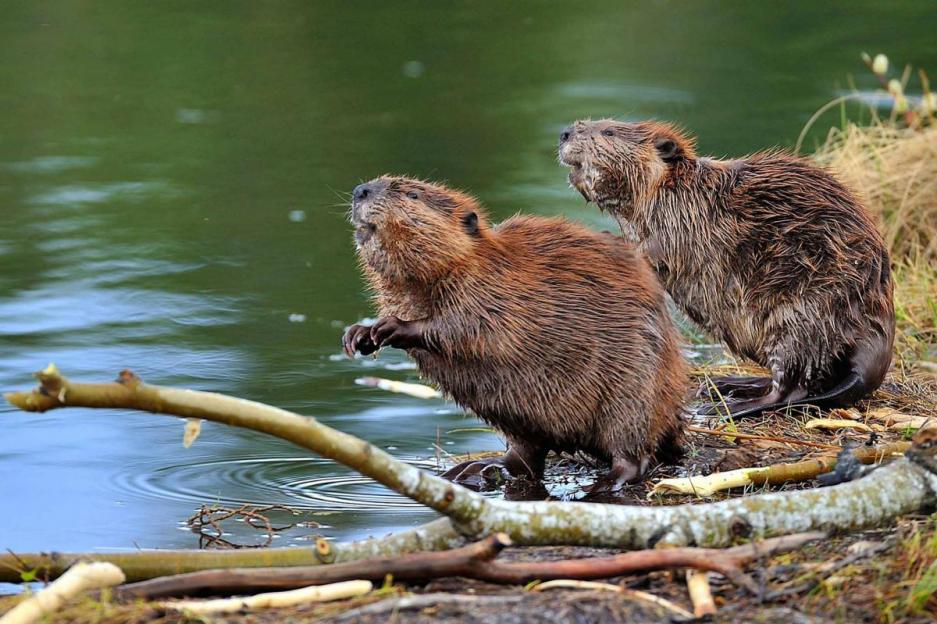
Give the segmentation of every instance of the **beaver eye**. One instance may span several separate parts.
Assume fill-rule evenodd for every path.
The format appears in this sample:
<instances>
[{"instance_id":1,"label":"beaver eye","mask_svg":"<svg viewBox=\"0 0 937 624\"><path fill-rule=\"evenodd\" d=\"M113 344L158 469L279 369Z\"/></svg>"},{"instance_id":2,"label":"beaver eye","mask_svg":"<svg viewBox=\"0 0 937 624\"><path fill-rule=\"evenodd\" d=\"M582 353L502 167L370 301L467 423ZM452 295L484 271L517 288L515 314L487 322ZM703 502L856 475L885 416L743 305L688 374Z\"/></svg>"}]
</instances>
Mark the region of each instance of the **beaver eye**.
<instances>
[{"instance_id":1,"label":"beaver eye","mask_svg":"<svg viewBox=\"0 0 937 624\"><path fill-rule=\"evenodd\" d=\"M409 191L405 194L411 199L415 200L419 198L418 192L414 191Z\"/></svg>"},{"instance_id":2,"label":"beaver eye","mask_svg":"<svg viewBox=\"0 0 937 624\"><path fill-rule=\"evenodd\" d=\"M601 131L601 134L605 136L610 137L614 136L614 131L610 129L606 129Z\"/></svg>"}]
</instances>

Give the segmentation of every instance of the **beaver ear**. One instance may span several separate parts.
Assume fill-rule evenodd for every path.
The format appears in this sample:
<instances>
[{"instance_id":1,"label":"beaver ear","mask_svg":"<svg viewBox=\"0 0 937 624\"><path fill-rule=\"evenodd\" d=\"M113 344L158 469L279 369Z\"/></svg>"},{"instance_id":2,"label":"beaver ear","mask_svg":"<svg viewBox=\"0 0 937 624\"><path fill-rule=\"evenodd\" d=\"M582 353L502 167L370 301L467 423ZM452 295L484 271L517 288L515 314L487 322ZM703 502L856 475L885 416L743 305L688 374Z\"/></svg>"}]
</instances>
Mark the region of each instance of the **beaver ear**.
<instances>
[{"instance_id":1,"label":"beaver ear","mask_svg":"<svg viewBox=\"0 0 937 624\"><path fill-rule=\"evenodd\" d=\"M478 215L474 212L470 212L462 217L462 223L465 230L468 234L474 236L479 233Z\"/></svg>"},{"instance_id":2,"label":"beaver ear","mask_svg":"<svg viewBox=\"0 0 937 624\"><path fill-rule=\"evenodd\" d=\"M669 163L678 159L680 155L680 150L676 142L672 139L668 137L659 137L654 140L654 146L662 160Z\"/></svg>"}]
</instances>

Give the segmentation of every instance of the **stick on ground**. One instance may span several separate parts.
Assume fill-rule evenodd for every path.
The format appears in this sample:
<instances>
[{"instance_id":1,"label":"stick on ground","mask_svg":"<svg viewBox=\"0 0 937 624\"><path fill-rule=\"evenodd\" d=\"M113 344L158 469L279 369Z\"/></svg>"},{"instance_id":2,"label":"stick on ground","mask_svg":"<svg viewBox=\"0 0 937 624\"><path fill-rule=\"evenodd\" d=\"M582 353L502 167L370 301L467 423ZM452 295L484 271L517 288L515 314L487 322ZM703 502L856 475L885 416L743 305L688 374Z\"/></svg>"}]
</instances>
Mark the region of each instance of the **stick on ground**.
<instances>
[{"instance_id":1,"label":"stick on ground","mask_svg":"<svg viewBox=\"0 0 937 624\"><path fill-rule=\"evenodd\" d=\"M295 606L312 602L324 602L352 598L364 595L372 590L372 582L363 580L353 580L327 585L307 587L286 591L260 594L248 597L239 597L200 601L194 600L161 602L161 607L201 615L236 613L241 611Z\"/></svg>"},{"instance_id":2,"label":"stick on ground","mask_svg":"<svg viewBox=\"0 0 937 624\"><path fill-rule=\"evenodd\" d=\"M417 554L314 567L216 570L159 578L123 586L115 590L115 597L125 600L142 598L151 599L173 596L211 594L244 594L262 591L281 590L353 579L381 580L388 574L398 581L424 581L445 577L464 577L499 584L525 585L533 581L564 579L588 580L614 577L644 571L689 568L719 573L753 593L758 591L756 583L744 573L743 567L754 560L797 549L808 543L825 537L825 533L808 533L770 539L727 549L671 548L638 551L603 557L542 562L499 562L493 560L511 542L506 534L497 534L479 542L447 552Z\"/></svg>"}]
</instances>

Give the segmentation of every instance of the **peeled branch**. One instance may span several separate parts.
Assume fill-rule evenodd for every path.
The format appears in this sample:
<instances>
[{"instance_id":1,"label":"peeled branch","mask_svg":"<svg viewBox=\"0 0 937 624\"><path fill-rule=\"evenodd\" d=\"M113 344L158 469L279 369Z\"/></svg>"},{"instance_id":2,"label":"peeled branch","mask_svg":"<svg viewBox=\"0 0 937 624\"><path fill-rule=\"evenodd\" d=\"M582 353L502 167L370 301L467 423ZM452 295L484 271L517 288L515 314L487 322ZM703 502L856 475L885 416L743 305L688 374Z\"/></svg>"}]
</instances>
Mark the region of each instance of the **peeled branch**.
<instances>
[{"instance_id":1,"label":"peeled branch","mask_svg":"<svg viewBox=\"0 0 937 624\"><path fill-rule=\"evenodd\" d=\"M74 565L47 587L20 603L0 618L0 624L31 624L56 611L66 602L86 591L114 586L125 582L125 576L119 568L110 563L98 562L91 563L81 562Z\"/></svg>"},{"instance_id":2,"label":"peeled branch","mask_svg":"<svg viewBox=\"0 0 937 624\"><path fill-rule=\"evenodd\" d=\"M338 431L311 418L262 404L212 393L146 385L128 370L112 383L76 383L65 378L53 365L37 374L41 386L31 392L8 393L6 399L27 412L69 407L122 408L208 420L268 433L339 462L448 517L448 522L432 523L432 535L422 535L421 529L377 540L332 546L323 540L323 553L301 549L291 557L315 564L431 549L450 548L466 539L476 540L503 531L517 545L579 545L640 550L654 545L722 547L732 544L741 526L754 538L815 530L856 530L882 526L899 516L918 511L931 503L937 490L937 446L927 446L860 479L822 489L769 493L700 505L656 506L625 506L575 502L518 502L490 499L407 464L363 440ZM37 568L56 564L56 559L39 555L0 556L0 581L19 582L19 560ZM117 553L130 566L136 557L151 553ZM269 559L276 554L268 552L256 557ZM94 559L108 559L111 555L94 555Z\"/></svg>"},{"instance_id":3,"label":"peeled branch","mask_svg":"<svg viewBox=\"0 0 937 624\"><path fill-rule=\"evenodd\" d=\"M863 423L848 419L840 419L818 418L809 420L803 427L808 430L813 429L838 430L843 429L852 429L865 432L871 432L873 428Z\"/></svg>"},{"instance_id":4,"label":"peeled branch","mask_svg":"<svg viewBox=\"0 0 937 624\"><path fill-rule=\"evenodd\" d=\"M358 597L371 591L373 587L370 581L354 580L334 584L308 587L288 591L258 594L253 596L206 600L171 601L159 603L162 607L198 615L207 615L233 613L249 610L295 606L312 602L323 602Z\"/></svg>"},{"instance_id":5,"label":"peeled branch","mask_svg":"<svg viewBox=\"0 0 937 624\"><path fill-rule=\"evenodd\" d=\"M390 392L403 394L423 399L427 399L442 398L442 393L438 390L426 385L402 382L388 379L373 377L363 377L355 380L357 384L369 387L373 387Z\"/></svg>"},{"instance_id":6,"label":"peeled branch","mask_svg":"<svg viewBox=\"0 0 937 624\"><path fill-rule=\"evenodd\" d=\"M893 431L917 430L929 425L937 424L934 418L923 416L914 416L888 408L872 409L866 414L869 418L882 422L883 426Z\"/></svg>"},{"instance_id":7,"label":"peeled branch","mask_svg":"<svg viewBox=\"0 0 937 624\"><path fill-rule=\"evenodd\" d=\"M686 579L689 595L694 608L693 615L697 618L715 614L716 608L709 582L708 573L696 570L688 570Z\"/></svg>"},{"instance_id":8,"label":"peeled branch","mask_svg":"<svg viewBox=\"0 0 937 624\"><path fill-rule=\"evenodd\" d=\"M836 456L821 456L816 458L794 463L786 463L763 467L745 468L693 477L662 479L654 485L648 497L660 494L686 494L707 497L728 489L753 486L777 485L808 480L834 470L837 463ZM862 446L853 451L858 460L865 464L879 463L903 454L911 445L906 442L897 442L877 448Z\"/></svg>"}]
</instances>

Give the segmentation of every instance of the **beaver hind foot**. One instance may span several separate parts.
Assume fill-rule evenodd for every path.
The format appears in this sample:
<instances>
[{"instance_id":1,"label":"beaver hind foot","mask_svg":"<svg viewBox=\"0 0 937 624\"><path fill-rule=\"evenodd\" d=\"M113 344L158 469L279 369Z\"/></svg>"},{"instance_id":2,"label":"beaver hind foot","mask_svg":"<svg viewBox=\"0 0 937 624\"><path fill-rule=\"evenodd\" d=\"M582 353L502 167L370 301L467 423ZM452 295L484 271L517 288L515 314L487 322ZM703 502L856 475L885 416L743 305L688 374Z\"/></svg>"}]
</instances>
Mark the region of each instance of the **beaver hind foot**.
<instances>
[{"instance_id":1,"label":"beaver hind foot","mask_svg":"<svg viewBox=\"0 0 937 624\"><path fill-rule=\"evenodd\" d=\"M512 478L524 478L538 481L542 479L544 473L547 450L538 446L516 442L511 444L509 450L501 456L477 460L469 460L458 464L441 475L441 477L477 491L495 489L500 486L505 479L505 475Z\"/></svg>"},{"instance_id":2,"label":"beaver hind foot","mask_svg":"<svg viewBox=\"0 0 937 624\"><path fill-rule=\"evenodd\" d=\"M755 398L764 396L770 392L772 385L772 378L763 376L728 376L708 379L702 382L696 394L696 398L703 398L744 399Z\"/></svg>"},{"instance_id":3,"label":"beaver hind foot","mask_svg":"<svg viewBox=\"0 0 937 624\"><path fill-rule=\"evenodd\" d=\"M722 401L705 405L697 411L697 415L719 415L725 418L737 419L759 415L764 412L777 411L799 406L812 406L822 409L853 406L858 400L872 392L879 384L871 385L866 382L859 373L852 372L829 392L811 396L800 386L784 391L778 388L773 389L767 394L761 397L742 399L727 398ZM764 378L768 386L773 385L772 379Z\"/></svg>"}]
</instances>

